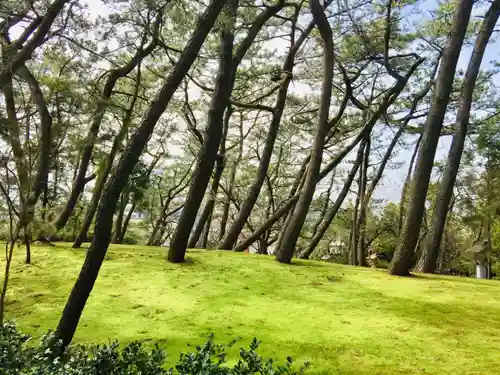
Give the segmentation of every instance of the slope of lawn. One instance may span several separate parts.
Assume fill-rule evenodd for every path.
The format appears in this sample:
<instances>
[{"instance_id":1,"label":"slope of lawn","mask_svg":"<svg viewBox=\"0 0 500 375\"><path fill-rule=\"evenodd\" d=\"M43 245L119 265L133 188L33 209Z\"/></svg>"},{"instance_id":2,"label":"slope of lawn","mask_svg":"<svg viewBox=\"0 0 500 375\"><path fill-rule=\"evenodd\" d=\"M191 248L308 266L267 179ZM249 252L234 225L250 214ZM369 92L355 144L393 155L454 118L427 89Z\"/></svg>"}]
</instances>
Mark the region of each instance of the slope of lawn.
<instances>
[{"instance_id":1,"label":"slope of lawn","mask_svg":"<svg viewBox=\"0 0 500 375\"><path fill-rule=\"evenodd\" d=\"M289 355L299 362L310 361L310 374L498 374L500 366L500 282L435 276L421 276L410 278L390 277L383 271L312 262L297 261L293 266L280 265L270 257L223 252L189 252L189 262L179 265L167 263L164 259L165 249L127 246L112 246L82 317L75 340L81 342L101 343L110 340L128 341L138 339L163 343L173 361L190 344L200 343L213 331L217 342L225 343L240 336L236 347L246 345L254 335L263 341L260 353L282 360ZM21 329L38 336L55 327L82 262L85 250L73 250L67 245L61 244L56 247L38 246L33 249L33 265L23 265L23 248L17 250L8 297L7 318L16 320Z\"/></svg>"}]
</instances>

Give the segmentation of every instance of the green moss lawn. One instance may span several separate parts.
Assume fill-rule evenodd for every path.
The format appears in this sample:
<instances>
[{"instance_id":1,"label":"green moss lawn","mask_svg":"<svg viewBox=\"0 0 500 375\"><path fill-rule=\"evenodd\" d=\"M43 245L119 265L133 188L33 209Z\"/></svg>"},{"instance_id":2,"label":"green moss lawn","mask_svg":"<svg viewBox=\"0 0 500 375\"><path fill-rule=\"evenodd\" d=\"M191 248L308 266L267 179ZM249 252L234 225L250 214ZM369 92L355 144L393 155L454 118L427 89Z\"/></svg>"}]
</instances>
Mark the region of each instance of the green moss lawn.
<instances>
[{"instance_id":1,"label":"green moss lawn","mask_svg":"<svg viewBox=\"0 0 500 375\"><path fill-rule=\"evenodd\" d=\"M310 374L498 374L500 367L500 282L436 276L407 278L390 277L384 271L302 261L290 266L278 264L270 257L223 252L189 252L189 262L181 265L167 263L164 259L165 249L114 245L109 251L98 280L86 307L75 338L79 342L101 343L116 339L124 342L137 339L162 342L173 361L190 344L201 343L213 331L217 342L225 342L240 337L237 345L245 345L254 336L263 341L260 353L282 360L289 355L299 362L310 361ZM33 249L33 265L22 264L23 249L18 250L12 274L7 309L7 318L16 320L21 328L37 337L56 325L67 297L83 261L84 250L73 250L67 245L62 244L55 247L38 246Z\"/></svg>"}]
</instances>

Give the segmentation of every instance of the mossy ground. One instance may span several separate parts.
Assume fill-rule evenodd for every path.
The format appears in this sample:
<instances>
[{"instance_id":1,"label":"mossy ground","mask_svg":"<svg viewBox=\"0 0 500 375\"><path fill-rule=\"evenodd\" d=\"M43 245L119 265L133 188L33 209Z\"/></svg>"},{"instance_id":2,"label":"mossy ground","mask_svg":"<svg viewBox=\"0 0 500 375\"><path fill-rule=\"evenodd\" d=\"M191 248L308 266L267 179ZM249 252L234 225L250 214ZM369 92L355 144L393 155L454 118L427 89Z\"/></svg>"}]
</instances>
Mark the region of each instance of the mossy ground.
<instances>
[{"instance_id":1,"label":"mossy ground","mask_svg":"<svg viewBox=\"0 0 500 375\"><path fill-rule=\"evenodd\" d=\"M188 252L189 261L183 264L172 264L165 261L165 249L135 246L111 246L74 338L77 342L99 343L117 340L124 342L134 340L159 341L167 350L172 361L189 345L201 343L212 331L220 344L241 337L233 351L246 344L255 336L263 341L260 353L283 361L288 354L299 362L310 361L310 374L498 374L500 363L500 282L422 275L410 278L391 277L382 270L366 269L308 261L297 261L292 265L280 265L271 257L228 252ZM59 244L55 247L35 246L33 250L33 265L23 265L23 248L16 250L7 302L7 319L15 319L21 329L38 337L56 325L85 255L85 250L72 250L68 244Z\"/></svg>"}]
</instances>

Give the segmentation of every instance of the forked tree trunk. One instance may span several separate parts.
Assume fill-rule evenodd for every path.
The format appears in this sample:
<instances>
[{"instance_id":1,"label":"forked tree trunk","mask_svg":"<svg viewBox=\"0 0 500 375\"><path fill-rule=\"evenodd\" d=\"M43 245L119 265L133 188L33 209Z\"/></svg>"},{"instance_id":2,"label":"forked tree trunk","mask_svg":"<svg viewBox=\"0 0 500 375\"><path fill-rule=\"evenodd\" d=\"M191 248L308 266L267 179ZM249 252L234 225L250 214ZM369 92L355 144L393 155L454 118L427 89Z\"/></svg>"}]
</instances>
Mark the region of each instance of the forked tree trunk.
<instances>
[{"instance_id":1,"label":"forked tree trunk","mask_svg":"<svg viewBox=\"0 0 500 375\"><path fill-rule=\"evenodd\" d=\"M388 272L393 275L408 276L410 270L425 207L425 202L436 151L453 84L457 64L473 6L473 0L460 0L457 6L451 33L442 57L435 88L434 95L425 125L422 143L420 147L410 194L410 205L408 213L399 242Z\"/></svg>"},{"instance_id":2,"label":"forked tree trunk","mask_svg":"<svg viewBox=\"0 0 500 375\"><path fill-rule=\"evenodd\" d=\"M462 86L460 104L457 114L455 126L455 130L446 165L436 201L436 205L430 231L427 237L422 254L416 268L417 272L434 273L436 269L438 256L449 207L464 147L475 85L484 53L500 14L500 0L496 0L491 5L487 12L475 43L471 58L469 62Z\"/></svg>"},{"instance_id":3,"label":"forked tree trunk","mask_svg":"<svg viewBox=\"0 0 500 375\"><path fill-rule=\"evenodd\" d=\"M87 300L92 290L108 248L110 240L113 214L115 211L118 198L126 185L127 181L151 135L158 120L165 110L174 94L197 57L200 49L226 2L222 0L212 0L199 20L197 26L179 59L168 76L155 100L151 103L143 119L131 138L119 161L116 171L110 178L103 193L96 216L96 224L93 238L80 273L68 299L55 333L55 338L61 339L62 351L71 342Z\"/></svg>"}]
</instances>

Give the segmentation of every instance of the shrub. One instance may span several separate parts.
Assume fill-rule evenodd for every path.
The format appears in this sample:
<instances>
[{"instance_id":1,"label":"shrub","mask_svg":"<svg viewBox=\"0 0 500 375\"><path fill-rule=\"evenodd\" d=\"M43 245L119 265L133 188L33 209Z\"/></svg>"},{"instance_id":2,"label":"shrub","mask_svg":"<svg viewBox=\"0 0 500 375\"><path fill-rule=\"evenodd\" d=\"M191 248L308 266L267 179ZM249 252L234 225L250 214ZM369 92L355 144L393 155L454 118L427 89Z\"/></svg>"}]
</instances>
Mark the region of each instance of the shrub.
<instances>
[{"instance_id":1,"label":"shrub","mask_svg":"<svg viewBox=\"0 0 500 375\"><path fill-rule=\"evenodd\" d=\"M292 369L292 360L289 356L283 366L275 365L272 359L264 360L256 351L260 343L254 338L248 350L240 349L240 358L235 365L230 366L225 363L227 346L215 344L211 336L203 346L197 346L195 351L181 354L179 361L172 368L166 369L165 364L166 354L157 344L150 350L145 349L140 342L135 341L122 347L116 342L101 346L70 346L61 357L54 357L58 344L51 333L44 336L37 347L28 345L30 337L19 332L14 324L10 322L0 327L0 375L84 375L221 375L248 375L255 374L268 375L299 374L305 371L307 364L297 370Z\"/></svg>"},{"instance_id":2,"label":"shrub","mask_svg":"<svg viewBox=\"0 0 500 375\"><path fill-rule=\"evenodd\" d=\"M128 229L125 233L124 237L121 243L124 244L129 245L133 245L138 244L142 241L144 241L140 233L133 229Z\"/></svg>"}]
</instances>

